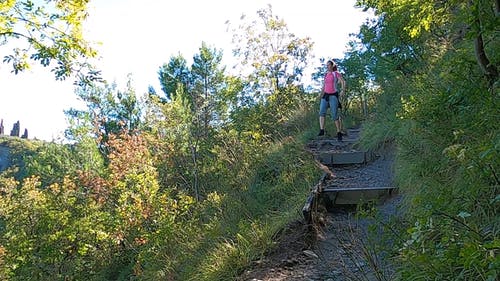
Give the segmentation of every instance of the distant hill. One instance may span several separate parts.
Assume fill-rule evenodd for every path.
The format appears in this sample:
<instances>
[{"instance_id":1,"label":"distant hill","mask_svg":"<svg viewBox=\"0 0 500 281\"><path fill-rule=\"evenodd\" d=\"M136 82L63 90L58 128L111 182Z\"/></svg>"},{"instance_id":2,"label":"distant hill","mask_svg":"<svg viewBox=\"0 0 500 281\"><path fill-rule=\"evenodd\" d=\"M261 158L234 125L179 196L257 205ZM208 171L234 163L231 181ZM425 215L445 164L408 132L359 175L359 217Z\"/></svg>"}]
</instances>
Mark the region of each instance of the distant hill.
<instances>
[{"instance_id":1,"label":"distant hill","mask_svg":"<svg viewBox=\"0 0 500 281\"><path fill-rule=\"evenodd\" d=\"M11 172L14 174L10 174L16 177L20 176L17 173L21 170L23 170L24 164L24 156L32 154L36 152L38 147L43 143L39 140L31 140L18 137L14 137L5 135L0 135L0 173L5 171L11 167L15 167L19 168Z\"/></svg>"},{"instance_id":2,"label":"distant hill","mask_svg":"<svg viewBox=\"0 0 500 281\"><path fill-rule=\"evenodd\" d=\"M11 163L10 158L10 149L7 145L3 144L1 144L0 147L0 172L4 171L6 169L10 166Z\"/></svg>"}]
</instances>

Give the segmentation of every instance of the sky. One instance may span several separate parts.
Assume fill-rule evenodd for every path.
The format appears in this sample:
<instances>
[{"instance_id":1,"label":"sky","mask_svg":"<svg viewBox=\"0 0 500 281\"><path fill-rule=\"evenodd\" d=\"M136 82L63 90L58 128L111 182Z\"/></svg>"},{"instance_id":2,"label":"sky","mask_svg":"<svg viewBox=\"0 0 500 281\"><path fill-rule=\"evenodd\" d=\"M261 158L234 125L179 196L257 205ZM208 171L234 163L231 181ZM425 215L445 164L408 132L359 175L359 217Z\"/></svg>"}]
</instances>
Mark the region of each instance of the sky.
<instances>
[{"instance_id":1,"label":"sky","mask_svg":"<svg viewBox=\"0 0 500 281\"><path fill-rule=\"evenodd\" d=\"M203 41L211 48L223 49L223 61L230 62L232 58L232 34L228 32L226 22L230 21L235 28L240 22L242 13L251 19L257 18L257 11L271 5L273 14L284 20L288 27L288 31L301 38L310 37L314 43L313 52L317 62L321 58L340 58L347 49L350 34L358 32L360 25L371 15L354 7L355 0L317 0L301 1L279 0L202 0L180 1L136 0L92 0L89 4L89 16L84 25L85 38L94 43L99 55L97 65L107 82L116 82L120 89L125 88L126 78L130 73L137 94L144 94L150 84L157 92L161 92L157 74L161 65L168 62L171 57L180 54L191 63L193 55L197 54ZM82 102L77 99L71 79L57 82L48 68L36 67L16 75L11 72L11 65L0 62L0 119L4 120L5 134L9 135L15 121L20 121L21 135L26 127L30 137L50 141L62 140L64 131L68 126L64 110L72 108L84 108ZM0 56L3 60L5 50L4 45L0 50Z\"/></svg>"}]
</instances>

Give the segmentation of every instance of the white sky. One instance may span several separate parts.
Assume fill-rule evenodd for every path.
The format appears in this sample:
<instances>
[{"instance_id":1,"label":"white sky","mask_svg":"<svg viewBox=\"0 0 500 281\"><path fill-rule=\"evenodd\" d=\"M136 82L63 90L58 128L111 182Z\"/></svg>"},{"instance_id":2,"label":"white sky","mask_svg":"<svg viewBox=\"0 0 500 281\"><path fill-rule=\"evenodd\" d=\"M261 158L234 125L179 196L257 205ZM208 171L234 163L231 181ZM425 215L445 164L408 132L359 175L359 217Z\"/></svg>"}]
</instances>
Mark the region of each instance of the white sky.
<instances>
[{"instance_id":1,"label":"white sky","mask_svg":"<svg viewBox=\"0 0 500 281\"><path fill-rule=\"evenodd\" d=\"M314 44L315 64L320 57L335 58L343 56L350 33L357 33L360 25L369 15L353 7L355 0L317 0L301 1L279 0L201 0L181 1L135 0L92 0L89 5L89 17L85 25L87 39L99 43L96 47L100 54L99 65L105 80L118 82L119 88L124 88L127 74L131 72L137 94L146 93L148 85L152 85L158 93L160 90L157 73L161 65L168 62L171 56L181 53L191 64L193 55L197 54L202 42L206 42L212 48L223 49L223 58L228 62L232 57L232 35L226 31L225 21L230 20L236 27L240 22L240 15L246 14L248 20L257 18L257 10L267 7L271 3L273 14L286 22L290 32L301 38L311 37ZM48 68L34 67L29 71L15 75L11 72L11 66L0 62L0 119L4 120L5 134L9 134L14 122L19 120L21 125L21 134L27 127L30 138L44 139L49 141L61 137L67 125L63 110L81 106L76 97L71 79L67 81L56 81L53 75ZM0 54L1 60L5 54Z\"/></svg>"}]
</instances>

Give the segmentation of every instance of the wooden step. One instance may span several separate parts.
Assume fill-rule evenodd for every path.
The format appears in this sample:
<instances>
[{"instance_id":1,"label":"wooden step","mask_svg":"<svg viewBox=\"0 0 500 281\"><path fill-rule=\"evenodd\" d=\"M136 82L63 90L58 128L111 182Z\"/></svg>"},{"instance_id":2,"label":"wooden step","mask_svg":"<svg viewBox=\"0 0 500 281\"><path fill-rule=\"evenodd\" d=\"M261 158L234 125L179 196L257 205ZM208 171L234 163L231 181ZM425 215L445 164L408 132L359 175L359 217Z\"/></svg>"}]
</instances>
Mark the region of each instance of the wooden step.
<instances>
[{"instance_id":1,"label":"wooden step","mask_svg":"<svg viewBox=\"0 0 500 281\"><path fill-rule=\"evenodd\" d=\"M371 161L371 156L366 153L368 152L362 151L351 151L347 152L326 152L320 153L316 156L317 160L326 165L336 165L357 164L362 164Z\"/></svg>"},{"instance_id":2,"label":"wooden step","mask_svg":"<svg viewBox=\"0 0 500 281\"><path fill-rule=\"evenodd\" d=\"M328 200L330 205L345 205L358 204L364 202L376 200L380 200L391 196L393 193L397 192L397 187L360 187L338 188L327 187L327 188L322 189L322 196Z\"/></svg>"}]
</instances>

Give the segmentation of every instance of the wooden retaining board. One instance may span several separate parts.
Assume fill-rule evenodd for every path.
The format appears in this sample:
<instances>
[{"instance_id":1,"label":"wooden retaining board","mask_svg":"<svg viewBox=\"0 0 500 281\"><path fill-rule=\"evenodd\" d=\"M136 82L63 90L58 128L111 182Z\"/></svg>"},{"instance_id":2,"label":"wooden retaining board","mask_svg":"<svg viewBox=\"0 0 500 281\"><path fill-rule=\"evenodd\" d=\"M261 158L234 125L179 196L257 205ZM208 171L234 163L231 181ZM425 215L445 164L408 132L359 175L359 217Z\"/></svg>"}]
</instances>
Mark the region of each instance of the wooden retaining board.
<instances>
[{"instance_id":1,"label":"wooden retaining board","mask_svg":"<svg viewBox=\"0 0 500 281\"><path fill-rule=\"evenodd\" d=\"M326 165L341 164L362 164L368 161L367 157L366 152L362 151L355 151L351 152L347 152L327 153L322 153L318 154L317 159L322 163Z\"/></svg>"},{"instance_id":2,"label":"wooden retaining board","mask_svg":"<svg viewBox=\"0 0 500 281\"><path fill-rule=\"evenodd\" d=\"M348 131L346 132L351 133L359 133L361 132L361 128L350 128L346 130Z\"/></svg>"},{"instance_id":3,"label":"wooden retaining board","mask_svg":"<svg viewBox=\"0 0 500 281\"><path fill-rule=\"evenodd\" d=\"M312 189L308 197L304 206L303 207L302 211L304 218L307 223L310 223L315 219L313 218L315 210L314 206L317 205L318 197L321 192L321 187L325 185L324 184L327 178L328 178L328 174L324 172L318 184L315 185Z\"/></svg>"},{"instance_id":4,"label":"wooden retaining board","mask_svg":"<svg viewBox=\"0 0 500 281\"><path fill-rule=\"evenodd\" d=\"M317 195L313 193L311 193L308 197L304 206L302 210L303 216L305 220L307 223L311 223L313 218L312 217L313 206L315 202Z\"/></svg>"},{"instance_id":5,"label":"wooden retaining board","mask_svg":"<svg viewBox=\"0 0 500 281\"><path fill-rule=\"evenodd\" d=\"M378 200L391 196L393 192L398 188L394 187L357 187L355 188L326 188L322 190L323 196L327 196L332 205L346 205L357 204L361 202L371 201Z\"/></svg>"}]
</instances>

